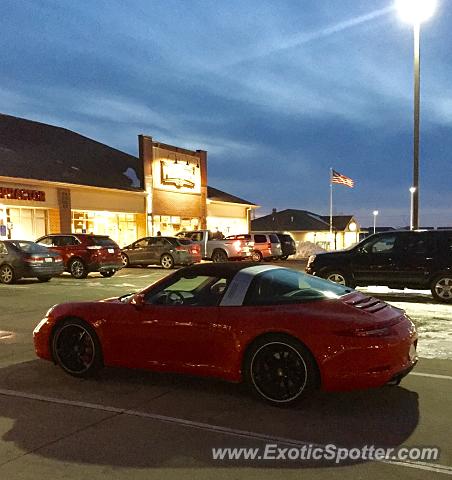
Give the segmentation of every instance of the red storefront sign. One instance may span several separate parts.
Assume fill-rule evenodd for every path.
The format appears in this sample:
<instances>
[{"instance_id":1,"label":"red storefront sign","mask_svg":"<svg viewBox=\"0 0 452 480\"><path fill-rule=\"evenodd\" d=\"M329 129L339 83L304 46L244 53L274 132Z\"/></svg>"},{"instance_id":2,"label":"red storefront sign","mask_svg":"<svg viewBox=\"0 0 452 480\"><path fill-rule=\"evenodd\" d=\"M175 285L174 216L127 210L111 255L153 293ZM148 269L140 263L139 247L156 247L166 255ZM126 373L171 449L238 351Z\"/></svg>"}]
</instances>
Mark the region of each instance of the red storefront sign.
<instances>
[{"instance_id":1,"label":"red storefront sign","mask_svg":"<svg viewBox=\"0 0 452 480\"><path fill-rule=\"evenodd\" d=\"M0 199L4 199L36 201L45 201L45 191L40 191L28 189L10 188L4 187L0 187Z\"/></svg>"}]
</instances>

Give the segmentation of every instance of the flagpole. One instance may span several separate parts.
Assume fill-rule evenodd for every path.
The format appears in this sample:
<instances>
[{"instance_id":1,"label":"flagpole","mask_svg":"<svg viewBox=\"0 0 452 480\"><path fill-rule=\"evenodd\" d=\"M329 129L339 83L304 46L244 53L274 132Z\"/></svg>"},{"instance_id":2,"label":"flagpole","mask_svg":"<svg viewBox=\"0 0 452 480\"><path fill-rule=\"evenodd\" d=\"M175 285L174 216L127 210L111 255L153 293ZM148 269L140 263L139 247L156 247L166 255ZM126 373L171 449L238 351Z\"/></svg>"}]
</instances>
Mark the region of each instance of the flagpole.
<instances>
[{"instance_id":1,"label":"flagpole","mask_svg":"<svg viewBox=\"0 0 452 480\"><path fill-rule=\"evenodd\" d=\"M332 180L333 170L330 166L330 246L332 242L333 224L333 185Z\"/></svg>"}]
</instances>

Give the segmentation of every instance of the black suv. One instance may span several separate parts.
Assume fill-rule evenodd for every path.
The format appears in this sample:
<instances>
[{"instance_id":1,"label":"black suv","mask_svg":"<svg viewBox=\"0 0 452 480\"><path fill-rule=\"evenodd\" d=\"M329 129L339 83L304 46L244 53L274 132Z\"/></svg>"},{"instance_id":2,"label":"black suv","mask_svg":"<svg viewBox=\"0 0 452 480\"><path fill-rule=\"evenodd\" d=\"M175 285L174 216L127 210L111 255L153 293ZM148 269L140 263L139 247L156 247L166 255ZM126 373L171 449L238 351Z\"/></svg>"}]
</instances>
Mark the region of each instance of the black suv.
<instances>
[{"instance_id":1,"label":"black suv","mask_svg":"<svg viewBox=\"0 0 452 480\"><path fill-rule=\"evenodd\" d=\"M415 231L393 231L372 235L349 249L340 251L323 253L311 256L308 261L306 272L315 275L352 287L358 286L381 285L396 288L430 289L434 298L443 302L452 303L452 229L450 230Z\"/></svg>"}]
</instances>

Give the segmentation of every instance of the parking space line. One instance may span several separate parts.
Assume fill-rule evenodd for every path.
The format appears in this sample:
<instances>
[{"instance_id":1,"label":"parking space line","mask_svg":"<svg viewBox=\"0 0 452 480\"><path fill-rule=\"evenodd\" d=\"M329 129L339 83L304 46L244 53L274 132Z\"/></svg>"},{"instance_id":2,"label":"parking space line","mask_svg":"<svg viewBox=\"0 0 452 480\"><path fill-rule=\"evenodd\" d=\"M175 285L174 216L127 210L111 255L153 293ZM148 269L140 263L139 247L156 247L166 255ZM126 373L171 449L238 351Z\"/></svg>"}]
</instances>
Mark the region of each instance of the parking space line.
<instances>
[{"instance_id":1,"label":"parking space line","mask_svg":"<svg viewBox=\"0 0 452 480\"><path fill-rule=\"evenodd\" d=\"M439 379L452 380L452 376L436 374L425 373L419 372L412 372L408 375L412 376L410 375L418 376L427 377Z\"/></svg>"},{"instance_id":2,"label":"parking space line","mask_svg":"<svg viewBox=\"0 0 452 480\"><path fill-rule=\"evenodd\" d=\"M148 419L182 426L215 433L225 435L250 439L270 443L278 443L282 445L291 446L300 448L307 445L324 448L326 445L305 441L286 438L226 427L174 417L152 413L143 412L122 408L106 406L98 404L48 397L36 394L4 389L0 389L0 395L11 397L29 399L54 404L91 409L100 411L126 415ZM403 461L381 460L377 462L383 463L439 473L441 473L452 476L452 467L445 465L412 461Z\"/></svg>"}]
</instances>

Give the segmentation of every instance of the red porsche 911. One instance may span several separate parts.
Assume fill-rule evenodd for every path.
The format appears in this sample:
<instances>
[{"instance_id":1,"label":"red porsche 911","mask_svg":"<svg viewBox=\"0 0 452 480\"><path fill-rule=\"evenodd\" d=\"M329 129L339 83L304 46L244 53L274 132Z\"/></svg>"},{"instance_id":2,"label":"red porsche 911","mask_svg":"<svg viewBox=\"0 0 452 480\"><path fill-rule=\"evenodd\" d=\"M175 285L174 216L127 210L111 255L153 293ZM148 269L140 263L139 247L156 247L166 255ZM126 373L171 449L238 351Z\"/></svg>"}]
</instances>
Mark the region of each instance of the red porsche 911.
<instances>
[{"instance_id":1,"label":"red porsche 911","mask_svg":"<svg viewBox=\"0 0 452 480\"><path fill-rule=\"evenodd\" d=\"M258 396L275 405L287 405L297 402L308 391L317 388L325 390L348 390L396 384L411 370L417 361L416 349L417 337L415 326L402 310L346 287L287 268L241 263L201 264L181 269L140 292L106 300L60 304L51 308L33 332L37 356L57 363L69 374L81 377L91 375L105 365L212 376L234 382L245 381Z\"/></svg>"}]
</instances>

